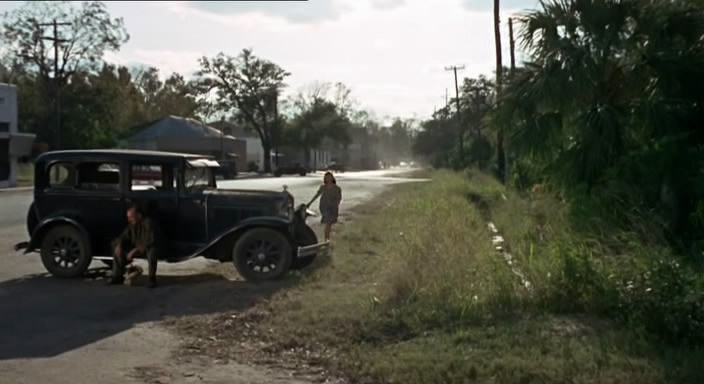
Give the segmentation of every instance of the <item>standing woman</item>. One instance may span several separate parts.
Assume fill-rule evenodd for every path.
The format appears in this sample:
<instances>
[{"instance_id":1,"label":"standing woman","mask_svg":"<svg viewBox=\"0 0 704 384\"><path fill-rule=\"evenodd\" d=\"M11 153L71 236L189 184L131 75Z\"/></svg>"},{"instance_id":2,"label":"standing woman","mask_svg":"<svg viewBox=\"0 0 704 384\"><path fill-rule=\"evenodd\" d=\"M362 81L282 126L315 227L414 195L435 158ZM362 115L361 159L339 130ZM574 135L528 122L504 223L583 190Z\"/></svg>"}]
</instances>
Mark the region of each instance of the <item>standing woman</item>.
<instances>
[{"instance_id":1,"label":"standing woman","mask_svg":"<svg viewBox=\"0 0 704 384\"><path fill-rule=\"evenodd\" d=\"M319 208L321 213L321 223L325 225L325 239L327 242L330 238L331 226L337 222L339 209L339 205L341 201L341 188L337 186L335 178L331 172L326 172L324 176L323 183L320 187L315 195L308 204L309 207L319 196L320 198Z\"/></svg>"}]
</instances>

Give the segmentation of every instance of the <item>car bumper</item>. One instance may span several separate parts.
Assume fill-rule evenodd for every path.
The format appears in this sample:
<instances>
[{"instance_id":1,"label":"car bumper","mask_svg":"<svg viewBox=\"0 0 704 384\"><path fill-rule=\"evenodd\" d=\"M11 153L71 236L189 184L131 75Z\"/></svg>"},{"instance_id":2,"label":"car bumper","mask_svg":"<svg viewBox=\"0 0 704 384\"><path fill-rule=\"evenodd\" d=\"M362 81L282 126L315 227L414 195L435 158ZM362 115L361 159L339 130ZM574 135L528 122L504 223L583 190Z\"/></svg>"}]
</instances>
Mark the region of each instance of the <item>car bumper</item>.
<instances>
[{"instance_id":1,"label":"car bumper","mask_svg":"<svg viewBox=\"0 0 704 384\"><path fill-rule=\"evenodd\" d=\"M322 242L315 244L311 245L302 247L298 247L298 257L305 257L310 256L326 251L329 247L329 241L324 241L326 242Z\"/></svg>"}]
</instances>

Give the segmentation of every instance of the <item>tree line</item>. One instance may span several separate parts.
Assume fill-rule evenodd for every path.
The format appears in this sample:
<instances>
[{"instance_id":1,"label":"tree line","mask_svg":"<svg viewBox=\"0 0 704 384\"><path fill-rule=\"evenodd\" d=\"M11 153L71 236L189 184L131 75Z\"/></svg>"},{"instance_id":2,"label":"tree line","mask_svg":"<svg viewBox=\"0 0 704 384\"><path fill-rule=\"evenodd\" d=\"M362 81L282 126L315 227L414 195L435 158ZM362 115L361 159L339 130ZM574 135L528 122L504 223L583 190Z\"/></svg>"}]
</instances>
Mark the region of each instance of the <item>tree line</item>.
<instances>
[{"instance_id":1,"label":"tree line","mask_svg":"<svg viewBox=\"0 0 704 384\"><path fill-rule=\"evenodd\" d=\"M130 40L122 19L111 17L104 3L99 1L85 2L79 5L44 1L27 3L15 10L2 15L0 82L16 84L18 88L19 122L20 130L37 134L38 142L47 143L50 149L114 147L122 139L134 133L133 127L169 115L174 115L208 121L218 117L237 123L260 138L265 154L283 146L295 147L306 156L326 139L343 148L357 142L370 143L378 159L396 162L409 156L412 137L411 122L397 117L391 127L381 127L375 117L357 107L349 88L343 84L315 83L286 98L281 97L287 87L286 80L291 74L276 63L258 56L250 49L244 49L235 56L223 53L199 59L199 70L191 79L175 72L163 80L158 68L114 65L104 60L104 53L117 50ZM58 27L58 36L52 36L54 20L65 24ZM264 156L266 173L271 171L270 156ZM54 46L53 38L58 38L58 46Z\"/></svg>"},{"instance_id":2,"label":"tree line","mask_svg":"<svg viewBox=\"0 0 704 384\"><path fill-rule=\"evenodd\" d=\"M665 233L679 248L700 256L704 229L704 136L701 128L704 114L704 4L696 0L543 0L537 9L526 11L517 17L518 41L529 58L515 69L501 67L503 74L499 84L485 77L464 80L460 97L460 110L448 106L423 123L413 147L415 152L437 166L454 168L479 167L495 172L499 178L524 191L540 183L567 198L575 209L586 206L597 207L622 223L636 211L663 225ZM456 138L461 133L469 145L465 153L460 155ZM506 178L502 173L502 153L506 154ZM505 151L496 147L505 143Z\"/></svg>"}]
</instances>

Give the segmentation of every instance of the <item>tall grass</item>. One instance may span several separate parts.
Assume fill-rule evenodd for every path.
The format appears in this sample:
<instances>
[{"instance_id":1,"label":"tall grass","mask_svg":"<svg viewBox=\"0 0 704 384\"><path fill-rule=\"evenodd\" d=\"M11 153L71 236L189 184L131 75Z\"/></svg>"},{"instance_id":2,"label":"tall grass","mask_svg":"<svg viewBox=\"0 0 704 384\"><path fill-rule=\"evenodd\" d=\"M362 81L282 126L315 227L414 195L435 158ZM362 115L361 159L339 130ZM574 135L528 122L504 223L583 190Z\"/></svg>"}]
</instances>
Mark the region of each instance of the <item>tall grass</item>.
<instances>
[{"instance_id":1,"label":"tall grass","mask_svg":"<svg viewBox=\"0 0 704 384\"><path fill-rule=\"evenodd\" d=\"M704 341L704 280L694 266L682 261L667 244L656 219L646 213L637 212L626 204L621 208L610 207L607 213L596 199L585 199L576 204L567 205L548 193L539 192L524 196L504 191L509 197L504 200L494 199L496 189L501 188L500 184L475 173L469 173L469 179L484 181L477 193L493 201L491 217L503 231L513 253L535 288L528 304L535 309L555 313L587 313L609 317L635 329L642 329L645 335L672 344L702 345Z\"/></svg>"},{"instance_id":2,"label":"tall grass","mask_svg":"<svg viewBox=\"0 0 704 384\"><path fill-rule=\"evenodd\" d=\"M276 297L263 310L257 309L250 319L236 315L249 327L255 323L257 350L287 356L313 356L306 359L361 383L537 383L704 383L704 373L696 364L704 355L679 343L659 344L655 340L689 337L694 341L698 331L696 300L694 276L674 264L675 257L665 249L635 242L621 248L575 230L565 204L548 195L522 196L506 190L491 177L480 173L434 172L431 182L401 185L356 212L355 219L333 238L333 256L320 260L312 271L304 271L303 284ZM508 250L533 287L528 291L492 245L487 219L495 222L508 244ZM218 335L220 346L242 345ZM617 234L612 239L636 237ZM230 313L220 321L232 322ZM236 326L231 334L243 333Z\"/></svg>"}]
</instances>

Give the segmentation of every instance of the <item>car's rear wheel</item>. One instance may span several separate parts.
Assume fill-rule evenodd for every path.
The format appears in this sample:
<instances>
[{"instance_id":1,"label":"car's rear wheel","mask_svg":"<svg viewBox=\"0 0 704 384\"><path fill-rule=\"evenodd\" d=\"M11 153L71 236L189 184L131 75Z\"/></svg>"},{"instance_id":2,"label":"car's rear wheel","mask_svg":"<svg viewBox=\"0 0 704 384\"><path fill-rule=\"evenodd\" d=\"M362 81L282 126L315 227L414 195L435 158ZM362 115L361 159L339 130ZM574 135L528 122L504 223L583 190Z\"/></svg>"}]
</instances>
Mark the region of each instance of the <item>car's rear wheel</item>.
<instances>
[{"instance_id":1,"label":"car's rear wheel","mask_svg":"<svg viewBox=\"0 0 704 384\"><path fill-rule=\"evenodd\" d=\"M69 225L60 225L49 229L42 239L40 252L42 263L49 272L54 276L62 278L70 278L82 276L89 266L92 258L91 254L90 245L88 241L77 228Z\"/></svg>"},{"instance_id":2,"label":"car's rear wheel","mask_svg":"<svg viewBox=\"0 0 704 384\"><path fill-rule=\"evenodd\" d=\"M233 250L233 260L236 268L241 276L247 280L257 282L277 279L284 275L290 267L292 260L291 245L287 237L275 230L268 228L255 228L244 233L235 243Z\"/></svg>"},{"instance_id":3,"label":"car's rear wheel","mask_svg":"<svg viewBox=\"0 0 704 384\"><path fill-rule=\"evenodd\" d=\"M297 234L297 240L298 246L307 246L315 244L319 241L315 233L307 224L300 234ZM302 269L310 265L315 261L317 254L314 254L303 257L294 257L291 265L291 269Z\"/></svg>"}]
</instances>

